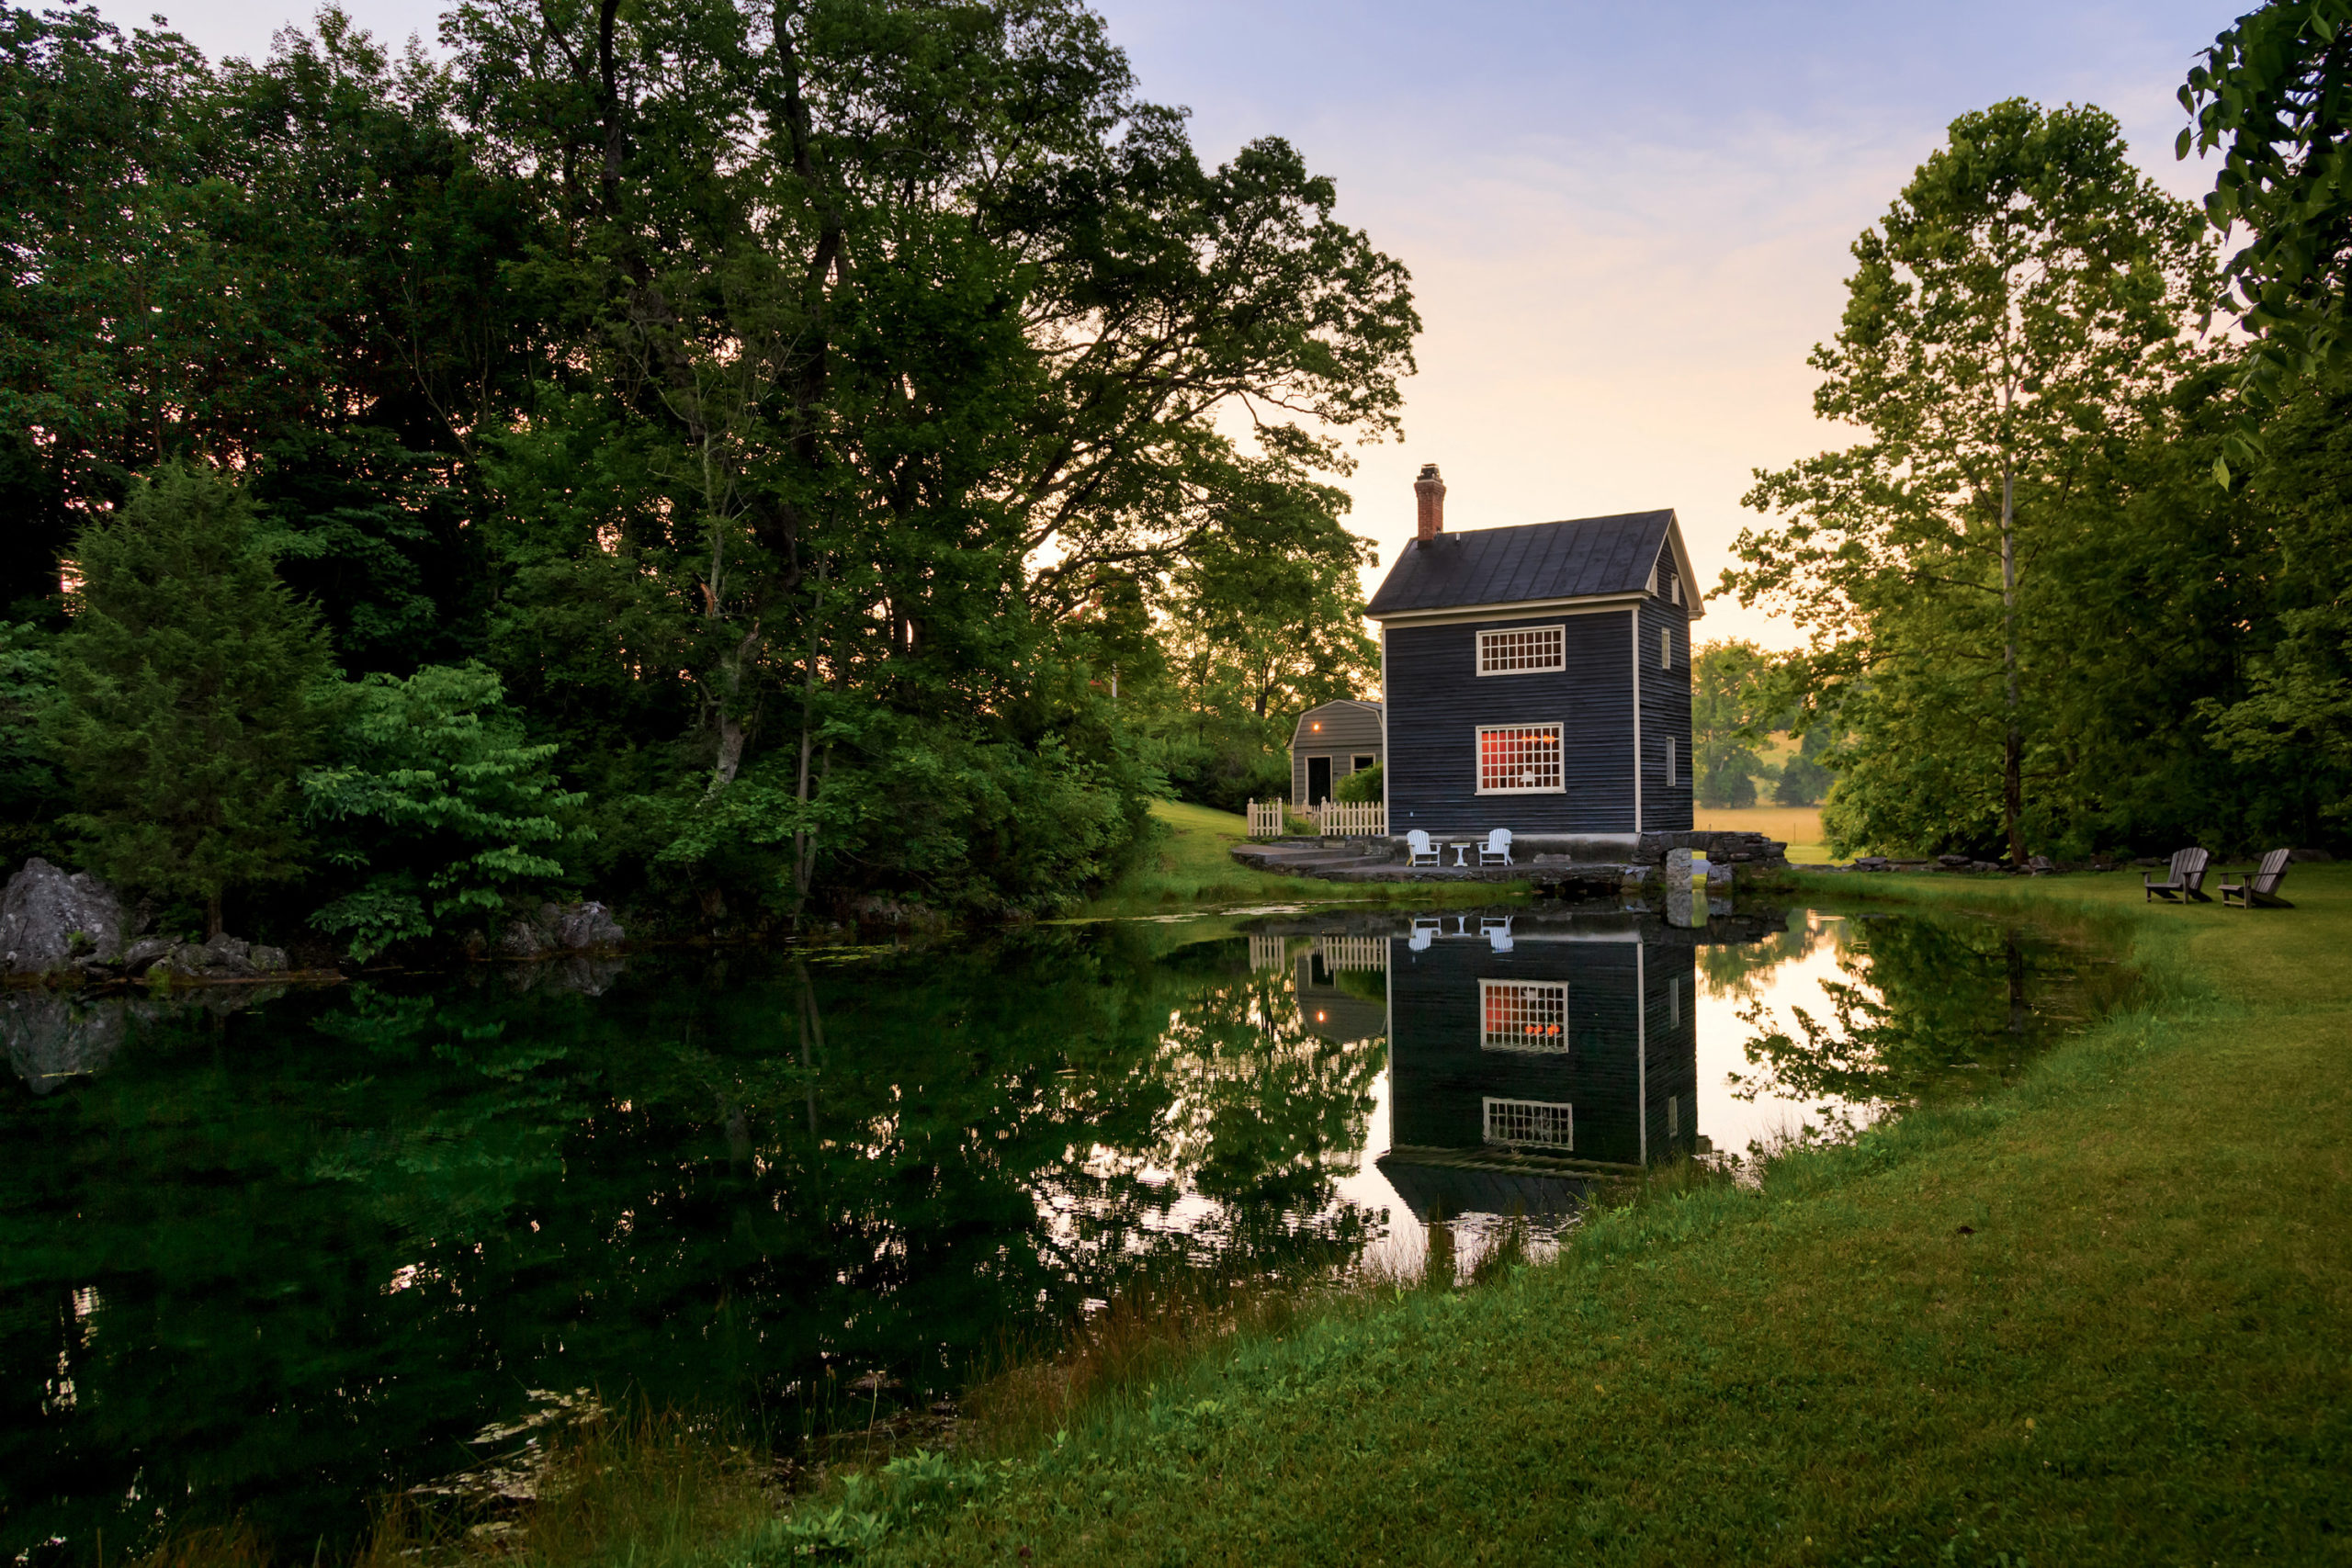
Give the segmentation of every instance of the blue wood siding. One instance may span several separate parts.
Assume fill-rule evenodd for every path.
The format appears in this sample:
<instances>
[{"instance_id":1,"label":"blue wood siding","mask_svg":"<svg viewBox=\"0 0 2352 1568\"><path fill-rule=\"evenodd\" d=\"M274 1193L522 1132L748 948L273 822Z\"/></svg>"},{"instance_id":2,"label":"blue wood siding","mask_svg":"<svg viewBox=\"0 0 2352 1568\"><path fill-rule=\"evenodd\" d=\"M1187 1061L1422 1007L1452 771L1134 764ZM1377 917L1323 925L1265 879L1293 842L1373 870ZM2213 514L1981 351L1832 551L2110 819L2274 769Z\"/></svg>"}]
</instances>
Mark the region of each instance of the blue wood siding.
<instances>
[{"instance_id":1,"label":"blue wood siding","mask_svg":"<svg viewBox=\"0 0 2352 1568\"><path fill-rule=\"evenodd\" d=\"M1693 828L1693 790L1691 775L1691 682L1690 621L1686 611L1664 600L1650 599L1640 605L1641 629L1638 645L1643 654L1642 682L1643 829L1647 831L1688 831ZM1667 784L1667 742L1671 738L1679 748L1676 784ZM1661 633L1673 648L1671 668L1661 668L1658 655Z\"/></svg>"},{"instance_id":2,"label":"blue wood siding","mask_svg":"<svg viewBox=\"0 0 2352 1568\"><path fill-rule=\"evenodd\" d=\"M1523 616L1434 626L1394 626L1385 632L1388 742L1388 831L1396 836L1418 827L1434 833L1466 835L1499 827L1521 834L1634 833L1633 608L1595 613ZM1476 730L1480 726L1549 723L1563 724L1564 793L1478 795ZM1556 624L1566 626L1564 671L1478 676L1476 642L1480 630ZM1683 698L1684 728L1688 727L1687 687Z\"/></svg>"},{"instance_id":3,"label":"blue wood siding","mask_svg":"<svg viewBox=\"0 0 2352 1568\"><path fill-rule=\"evenodd\" d=\"M1470 1150L1484 1146L1486 1097L1571 1104L1575 1144L1570 1158L1631 1165L1643 1159L1645 1115L1652 1162L1694 1147L1696 1078L1692 947L1688 944L1606 941L1520 941L1510 953L1494 953L1484 940L1441 940L1416 953L1401 937L1389 943L1392 1139L1399 1146ZM1571 1048L1561 1055L1483 1050L1478 980L1483 979L1566 982ZM1669 1025L1668 981L1680 984L1680 1024ZM1679 1100L1678 1137L1668 1138L1668 1097Z\"/></svg>"}]
</instances>

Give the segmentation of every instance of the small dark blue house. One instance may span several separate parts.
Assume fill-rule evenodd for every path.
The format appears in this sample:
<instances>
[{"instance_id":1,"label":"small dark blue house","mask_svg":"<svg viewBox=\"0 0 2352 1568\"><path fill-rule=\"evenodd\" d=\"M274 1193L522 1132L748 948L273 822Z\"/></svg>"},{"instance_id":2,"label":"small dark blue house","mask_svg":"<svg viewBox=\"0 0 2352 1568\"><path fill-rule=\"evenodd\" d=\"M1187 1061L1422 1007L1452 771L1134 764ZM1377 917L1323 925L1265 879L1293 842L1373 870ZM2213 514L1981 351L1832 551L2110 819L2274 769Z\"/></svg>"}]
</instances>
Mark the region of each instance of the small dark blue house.
<instances>
[{"instance_id":1,"label":"small dark blue house","mask_svg":"<svg viewBox=\"0 0 2352 1568\"><path fill-rule=\"evenodd\" d=\"M1365 611L1380 624L1385 692L1386 827L1393 837L1419 829L1458 840L1505 827L1522 839L1631 843L1641 834L1692 829L1690 625L1704 610L1674 512L1657 511L1446 534L1442 526L1444 486L1430 464L1416 483L1420 525Z\"/></svg>"}]
</instances>

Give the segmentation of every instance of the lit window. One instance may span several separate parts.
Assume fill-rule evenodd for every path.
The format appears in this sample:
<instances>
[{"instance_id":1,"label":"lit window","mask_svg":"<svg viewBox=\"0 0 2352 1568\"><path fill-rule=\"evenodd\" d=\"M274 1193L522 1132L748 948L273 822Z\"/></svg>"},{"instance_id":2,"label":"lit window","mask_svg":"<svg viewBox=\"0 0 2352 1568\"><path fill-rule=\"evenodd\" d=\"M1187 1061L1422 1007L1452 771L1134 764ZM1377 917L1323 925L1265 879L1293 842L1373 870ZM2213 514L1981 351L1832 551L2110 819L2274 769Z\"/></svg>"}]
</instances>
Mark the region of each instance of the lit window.
<instances>
[{"instance_id":1,"label":"lit window","mask_svg":"<svg viewBox=\"0 0 2352 1568\"><path fill-rule=\"evenodd\" d=\"M1512 1147L1573 1150L1573 1111L1570 1104L1485 1097L1483 1101L1486 1142Z\"/></svg>"},{"instance_id":2,"label":"lit window","mask_svg":"<svg viewBox=\"0 0 2352 1568\"><path fill-rule=\"evenodd\" d=\"M1498 631L1483 631L1478 634L1478 672L1481 676L1541 671L1556 671L1565 670L1565 643L1563 625Z\"/></svg>"},{"instance_id":3,"label":"lit window","mask_svg":"<svg viewBox=\"0 0 2352 1568\"><path fill-rule=\"evenodd\" d=\"M1660 632L1660 669L1672 669L1672 648L1670 628L1662 628Z\"/></svg>"},{"instance_id":4,"label":"lit window","mask_svg":"<svg viewBox=\"0 0 2352 1568\"><path fill-rule=\"evenodd\" d=\"M1566 983L1479 980L1482 1025L1482 1049L1521 1052L1565 1053L1568 1050L1567 1020L1567 987Z\"/></svg>"},{"instance_id":5,"label":"lit window","mask_svg":"<svg viewBox=\"0 0 2352 1568\"><path fill-rule=\"evenodd\" d=\"M1482 727L1477 729L1477 794L1562 792L1562 728L1559 724L1502 727Z\"/></svg>"}]
</instances>

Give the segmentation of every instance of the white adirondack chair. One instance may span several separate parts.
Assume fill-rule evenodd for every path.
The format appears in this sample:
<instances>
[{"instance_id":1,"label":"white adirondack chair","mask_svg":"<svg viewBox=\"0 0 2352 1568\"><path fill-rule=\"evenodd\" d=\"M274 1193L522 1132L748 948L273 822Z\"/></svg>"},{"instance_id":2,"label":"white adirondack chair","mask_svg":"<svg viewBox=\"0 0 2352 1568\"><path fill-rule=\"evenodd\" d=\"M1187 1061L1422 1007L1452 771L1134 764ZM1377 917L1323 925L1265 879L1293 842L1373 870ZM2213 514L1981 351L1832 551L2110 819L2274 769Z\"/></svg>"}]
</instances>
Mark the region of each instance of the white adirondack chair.
<instances>
[{"instance_id":1,"label":"white adirondack chair","mask_svg":"<svg viewBox=\"0 0 2352 1568\"><path fill-rule=\"evenodd\" d=\"M1415 866L1425 864L1435 866L1441 863L1441 852L1433 846L1427 831L1416 829L1406 834L1408 849L1408 865Z\"/></svg>"},{"instance_id":2,"label":"white adirondack chair","mask_svg":"<svg viewBox=\"0 0 2352 1568\"><path fill-rule=\"evenodd\" d=\"M1491 831L1477 853L1480 866L1491 864L1510 865L1513 863L1511 856L1512 831L1506 829L1496 829Z\"/></svg>"}]
</instances>

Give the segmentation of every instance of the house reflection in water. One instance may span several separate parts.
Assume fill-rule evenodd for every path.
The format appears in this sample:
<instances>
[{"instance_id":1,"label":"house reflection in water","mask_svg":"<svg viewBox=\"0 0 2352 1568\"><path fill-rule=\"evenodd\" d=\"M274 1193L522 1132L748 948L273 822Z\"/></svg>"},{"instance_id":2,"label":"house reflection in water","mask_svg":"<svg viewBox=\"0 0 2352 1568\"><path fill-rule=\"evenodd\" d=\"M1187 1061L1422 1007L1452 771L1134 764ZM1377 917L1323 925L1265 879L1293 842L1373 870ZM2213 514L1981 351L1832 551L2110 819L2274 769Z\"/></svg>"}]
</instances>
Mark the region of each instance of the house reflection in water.
<instances>
[{"instance_id":1,"label":"house reflection in water","mask_svg":"<svg viewBox=\"0 0 2352 1568\"><path fill-rule=\"evenodd\" d=\"M1711 1150L1697 1119L1695 953L1698 944L1758 941L1780 928L1770 911L1682 929L1639 911L1521 911L1418 918L1380 933L1329 935L1252 953L1264 967L1291 964L1303 1021L1311 1032L1339 1041L1389 1034L1391 1147L1376 1163L1405 1204L1421 1220L1478 1214L1565 1215L1579 1206L1593 1180ZM1371 1000L1384 981L1387 1006Z\"/></svg>"}]
</instances>

